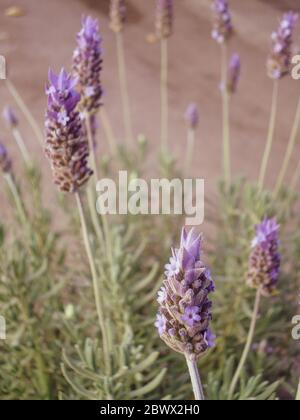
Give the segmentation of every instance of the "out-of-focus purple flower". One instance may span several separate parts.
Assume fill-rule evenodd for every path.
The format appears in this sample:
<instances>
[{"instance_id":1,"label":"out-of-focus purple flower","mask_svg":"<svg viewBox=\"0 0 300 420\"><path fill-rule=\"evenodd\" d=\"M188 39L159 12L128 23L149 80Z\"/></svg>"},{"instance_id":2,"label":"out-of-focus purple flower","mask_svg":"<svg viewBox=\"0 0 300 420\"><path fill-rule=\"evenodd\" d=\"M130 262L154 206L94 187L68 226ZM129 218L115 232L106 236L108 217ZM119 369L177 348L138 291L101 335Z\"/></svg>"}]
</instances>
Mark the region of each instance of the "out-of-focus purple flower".
<instances>
[{"instance_id":1,"label":"out-of-focus purple flower","mask_svg":"<svg viewBox=\"0 0 300 420\"><path fill-rule=\"evenodd\" d=\"M16 127L18 124L18 120L12 108L8 106L6 106L3 110L3 117L6 123L12 128Z\"/></svg>"},{"instance_id":2,"label":"out-of-focus purple flower","mask_svg":"<svg viewBox=\"0 0 300 420\"><path fill-rule=\"evenodd\" d=\"M198 125L199 121L199 112L198 107L196 103L191 103L188 107L185 113L185 119L189 127L193 129L196 129Z\"/></svg>"},{"instance_id":3,"label":"out-of-focus purple flower","mask_svg":"<svg viewBox=\"0 0 300 420\"><path fill-rule=\"evenodd\" d=\"M233 32L233 28L232 23L228 2L227 0L213 0L212 6L213 14L213 21L212 38L220 44L225 43L231 36Z\"/></svg>"},{"instance_id":4,"label":"out-of-focus purple flower","mask_svg":"<svg viewBox=\"0 0 300 420\"><path fill-rule=\"evenodd\" d=\"M195 360L205 353L207 349L211 347L213 343L213 336L209 328L209 325L212 318L211 308L212 304L208 297L211 292L214 291L214 285L209 271L201 260L201 236L196 233L193 228L188 232L183 228L181 237L181 241L179 249L172 250L172 256L169 264L166 265L166 278L164 282L164 287L160 291L158 295L159 310L156 325L159 329L159 334L169 347L176 351L187 355L191 360Z\"/></svg>"},{"instance_id":5,"label":"out-of-focus purple flower","mask_svg":"<svg viewBox=\"0 0 300 420\"><path fill-rule=\"evenodd\" d=\"M126 18L126 7L125 0L110 0L110 28L116 33L121 32L123 29Z\"/></svg>"},{"instance_id":6,"label":"out-of-focus purple flower","mask_svg":"<svg viewBox=\"0 0 300 420\"><path fill-rule=\"evenodd\" d=\"M241 65L240 56L236 53L232 55L232 56L229 63L229 69L228 73L227 88L229 93L234 93L236 92L238 83L240 78Z\"/></svg>"},{"instance_id":7,"label":"out-of-focus purple flower","mask_svg":"<svg viewBox=\"0 0 300 420\"><path fill-rule=\"evenodd\" d=\"M205 341L207 342L208 348L212 348L216 346L215 345L216 335L212 333L213 332L209 329L208 329L205 335Z\"/></svg>"},{"instance_id":8,"label":"out-of-focus purple flower","mask_svg":"<svg viewBox=\"0 0 300 420\"><path fill-rule=\"evenodd\" d=\"M48 100L45 124L46 132L46 144L45 151L51 165L53 174L54 182L58 186L61 191L74 193L83 185L88 181L92 173L87 164L89 152L88 148L88 144L77 107L81 97L75 89L77 80L68 75L63 68L58 75L49 70L49 82L46 91Z\"/></svg>"},{"instance_id":9,"label":"out-of-focus purple flower","mask_svg":"<svg viewBox=\"0 0 300 420\"><path fill-rule=\"evenodd\" d=\"M281 260L279 250L279 226L277 223L275 218L271 219L265 218L262 223L256 226L256 235L252 242L252 250L249 261L249 266L247 280L248 285L255 288L260 289L262 294L266 296L272 295L275 291L278 280Z\"/></svg>"},{"instance_id":10,"label":"out-of-focus purple flower","mask_svg":"<svg viewBox=\"0 0 300 420\"><path fill-rule=\"evenodd\" d=\"M10 173L12 168L12 164L11 160L8 155L7 150L1 143L0 145L0 168L1 170L4 174L9 173Z\"/></svg>"},{"instance_id":11,"label":"out-of-focus purple flower","mask_svg":"<svg viewBox=\"0 0 300 420\"><path fill-rule=\"evenodd\" d=\"M289 74L291 67L292 52L293 34L298 18L297 14L293 12L289 12L284 14L281 20L277 31L273 32L271 37L272 43L272 47L270 55L267 62L267 71L269 76L273 79L280 79Z\"/></svg>"},{"instance_id":12,"label":"out-of-focus purple flower","mask_svg":"<svg viewBox=\"0 0 300 420\"><path fill-rule=\"evenodd\" d=\"M173 27L173 0L157 0L156 7L156 35L158 39L162 39L170 37L172 35Z\"/></svg>"},{"instance_id":13,"label":"out-of-focus purple flower","mask_svg":"<svg viewBox=\"0 0 300 420\"><path fill-rule=\"evenodd\" d=\"M77 47L73 54L73 75L76 80L77 78L79 92L81 97L80 106L81 111L87 111L90 115L96 113L101 105L101 100L103 92L100 78L102 67L102 50L101 46L102 40L99 30L99 25L97 20L88 16L82 18L82 27L80 31L77 35Z\"/></svg>"}]
</instances>

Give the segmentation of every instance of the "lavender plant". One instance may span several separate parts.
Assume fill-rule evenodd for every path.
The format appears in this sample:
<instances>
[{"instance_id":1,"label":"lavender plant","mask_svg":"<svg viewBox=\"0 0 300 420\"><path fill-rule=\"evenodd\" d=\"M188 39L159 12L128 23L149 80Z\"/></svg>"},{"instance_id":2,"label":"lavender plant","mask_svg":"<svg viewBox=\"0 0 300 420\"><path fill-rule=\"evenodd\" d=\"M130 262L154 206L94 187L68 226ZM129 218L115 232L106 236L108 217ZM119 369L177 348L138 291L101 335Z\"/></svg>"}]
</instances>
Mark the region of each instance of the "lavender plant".
<instances>
[{"instance_id":1,"label":"lavender plant","mask_svg":"<svg viewBox=\"0 0 300 420\"><path fill-rule=\"evenodd\" d=\"M260 169L259 182L260 191L263 189L267 169L273 142L277 111L278 95L279 81L288 74L291 66L293 35L298 17L294 12L284 14L281 20L277 31L273 32L271 37L272 41L272 47L270 56L267 62L267 69L268 75L273 81L273 89L271 113L269 125L268 135Z\"/></svg>"},{"instance_id":2,"label":"lavender plant","mask_svg":"<svg viewBox=\"0 0 300 420\"><path fill-rule=\"evenodd\" d=\"M243 179L232 180L230 164L229 102L231 95L236 92L240 73L240 59L236 53L227 64L227 43L234 33L228 1L213 1L213 38L222 47L222 66L223 131L225 182L221 184L219 218L213 221L218 233L210 244L212 249L208 257L213 268L216 291L209 270L202 260L202 239L194 231L183 230L179 248L172 251L162 288L159 273L174 238L180 218L155 220L140 216L118 218L112 223L96 214L92 175L113 174L120 163L128 168L132 177L143 174L148 141L143 135L139 136L137 150L127 153L125 146L111 166L101 167L95 157L97 129L96 118L98 110L109 141L115 141L102 101L102 41L97 20L84 17L73 57L72 76L63 70L57 75L50 71L47 89L46 138L46 153L51 165L54 182L60 191L76 197L80 220L66 196L63 200L63 209L72 222L64 239L54 233L49 213L43 206L39 170L31 161L24 180L27 186L25 195L15 175L7 149L0 145L0 168L6 182L18 225L13 240L0 229L0 301L9 321L9 346L0 341L1 392L6 398L81 399L186 399L192 397L188 380L189 374L196 399L227 399L264 400L295 394L295 383L300 379L293 370L297 354L289 335L289 321L295 312L300 250L299 220L294 208L297 196L293 190L282 185L296 139L299 123L298 109L275 193L264 190L264 174L258 186ZM168 151L167 58L167 40L173 29L173 1L157 1L156 34L161 43L162 61L161 84L162 99L161 135L165 156L163 169L167 175L174 174L173 159ZM268 75L277 81L288 74L296 14L287 13L273 37L272 51L268 61ZM127 141L133 139L125 70L122 34L125 21L125 2L111 0L110 27L116 33ZM30 155L13 111L6 107L4 116L28 167ZM6 85L37 136L41 140L39 127L10 79ZM199 117L197 107L192 103L185 114L191 152ZM214 348L215 337L211 330L212 306L209 295L214 292L214 330L218 338ZM78 234L81 227L88 260L82 258ZM273 135L276 112L276 89L268 141ZM158 291L159 310L155 321L155 297ZM163 343L152 333L154 321ZM292 186L296 185L300 172L297 168ZM198 368L206 382L203 390ZM279 224L281 233L280 254L278 236ZM253 310L253 287L257 292ZM76 253L70 256L70 242ZM256 234L251 246L254 225ZM85 211L86 198L90 212ZM165 343L174 351L169 353ZM191 168L187 163L185 173ZM237 361L240 349L242 357Z\"/></svg>"},{"instance_id":3,"label":"lavender plant","mask_svg":"<svg viewBox=\"0 0 300 420\"><path fill-rule=\"evenodd\" d=\"M256 297L248 336L246 344L239 364L230 386L229 391L229 400L233 397L234 392L241 373L249 353L255 332L255 328L259 310L261 295L268 296L274 294L276 284L278 280L280 264L279 245L278 233L279 227L275 219L265 219L261 224L256 227L256 235L252 242L252 251L250 256L247 280L248 285L257 289Z\"/></svg>"},{"instance_id":4,"label":"lavender plant","mask_svg":"<svg viewBox=\"0 0 300 420\"><path fill-rule=\"evenodd\" d=\"M214 336L209 327L210 322L212 318L211 309L212 304L208 297L209 293L214 292L214 285L209 270L205 267L200 258L201 237L192 230L189 233L183 228L181 240L180 248L172 251L173 256L171 257L170 262L166 267L166 279L163 286L158 293L158 302L160 306L155 325L161 338L169 347L185 356L190 374L196 400L203 400L204 396L201 382L197 367L196 361L210 348L214 346Z\"/></svg>"},{"instance_id":5,"label":"lavender plant","mask_svg":"<svg viewBox=\"0 0 300 420\"><path fill-rule=\"evenodd\" d=\"M156 0L156 20L155 18L156 38L160 41L161 53L161 76L160 80L161 98L161 146L163 155L167 151L168 145L168 38L172 35L173 23L173 0Z\"/></svg>"},{"instance_id":6,"label":"lavender plant","mask_svg":"<svg viewBox=\"0 0 300 420\"><path fill-rule=\"evenodd\" d=\"M116 36L116 40L119 76L120 86L123 110L123 116L126 139L128 145L132 145L134 137L132 125L131 114L130 102L127 83L127 78L125 58L123 34L124 26L126 19L126 4L125 0L110 0L110 27Z\"/></svg>"},{"instance_id":7,"label":"lavender plant","mask_svg":"<svg viewBox=\"0 0 300 420\"><path fill-rule=\"evenodd\" d=\"M188 107L184 115L187 126L187 149L185 163L184 173L187 177L188 175L193 162L196 130L199 122L199 112L197 104L191 103Z\"/></svg>"},{"instance_id":8,"label":"lavender plant","mask_svg":"<svg viewBox=\"0 0 300 420\"><path fill-rule=\"evenodd\" d=\"M231 181L230 143L229 111L229 99L228 90L224 88L228 84L227 63L227 44L233 33L233 27L229 5L227 0L215 0L212 2L213 20L212 38L221 46L221 52L222 56L221 63L221 85L222 89L223 123L223 156L224 176L227 190Z\"/></svg>"}]
</instances>

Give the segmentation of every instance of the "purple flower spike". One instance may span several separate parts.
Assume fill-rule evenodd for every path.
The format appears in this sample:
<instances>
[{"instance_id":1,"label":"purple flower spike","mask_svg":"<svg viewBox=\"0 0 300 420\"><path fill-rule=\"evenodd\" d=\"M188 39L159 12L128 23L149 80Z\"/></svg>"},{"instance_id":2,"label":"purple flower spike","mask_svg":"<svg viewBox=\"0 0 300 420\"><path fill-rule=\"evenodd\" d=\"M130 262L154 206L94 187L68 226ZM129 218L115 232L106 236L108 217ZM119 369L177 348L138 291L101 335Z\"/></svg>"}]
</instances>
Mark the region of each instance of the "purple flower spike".
<instances>
[{"instance_id":1,"label":"purple flower spike","mask_svg":"<svg viewBox=\"0 0 300 420\"><path fill-rule=\"evenodd\" d=\"M213 23L212 38L220 44L225 43L231 36L233 32L233 28L231 18L228 2L227 0L214 0L212 5L213 15Z\"/></svg>"},{"instance_id":2,"label":"purple flower spike","mask_svg":"<svg viewBox=\"0 0 300 420\"><path fill-rule=\"evenodd\" d=\"M8 106L6 106L3 111L3 117L7 124L12 128L16 127L18 124L18 120L13 110Z\"/></svg>"},{"instance_id":3,"label":"purple flower spike","mask_svg":"<svg viewBox=\"0 0 300 420\"><path fill-rule=\"evenodd\" d=\"M12 166L11 160L8 155L6 148L1 144L0 145L0 167L1 171L5 174L7 174L11 172Z\"/></svg>"},{"instance_id":4,"label":"purple flower spike","mask_svg":"<svg viewBox=\"0 0 300 420\"><path fill-rule=\"evenodd\" d=\"M199 121L199 112L197 104L193 103L191 103L188 107L185 114L185 119L189 127L193 129L196 129L198 125Z\"/></svg>"},{"instance_id":5,"label":"purple flower spike","mask_svg":"<svg viewBox=\"0 0 300 420\"><path fill-rule=\"evenodd\" d=\"M188 230L182 229L181 241L179 249L172 250L172 256L169 264L166 265L166 277L163 288L159 291L157 300L160 305L155 325L157 328L160 336L165 343L174 350L180 353L187 355L192 360L196 360L204 354L209 348L213 346L213 335L209 329L209 325L212 318L211 308L212 304L208 297L210 293L214 291L214 284L209 271L201 260L201 236L196 233L194 229Z\"/></svg>"},{"instance_id":6,"label":"purple flower spike","mask_svg":"<svg viewBox=\"0 0 300 420\"><path fill-rule=\"evenodd\" d=\"M116 33L120 32L123 30L124 24L126 20L126 7L125 0L110 0L110 28Z\"/></svg>"},{"instance_id":7,"label":"purple flower spike","mask_svg":"<svg viewBox=\"0 0 300 420\"><path fill-rule=\"evenodd\" d=\"M73 57L73 74L75 79L77 79L79 92L81 97L80 106L80 111L87 112L91 115L97 112L97 111L101 105L101 100L103 92L100 77L102 66L102 50L101 46L102 40L99 30L99 25L97 19L93 19L89 16L82 18L82 27L80 31L77 35L77 47L74 52Z\"/></svg>"},{"instance_id":8,"label":"purple flower spike","mask_svg":"<svg viewBox=\"0 0 300 420\"><path fill-rule=\"evenodd\" d=\"M277 223L275 218L271 219L265 218L261 224L256 227L256 235L252 242L252 250L249 261L249 267L247 279L248 286L261 289L262 295L269 296L274 294L278 280L281 260L279 252L279 226Z\"/></svg>"},{"instance_id":9,"label":"purple flower spike","mask_svg":"<svg viewBox=\"0 0 300 420\"><path fill-rule=\"evenodd\" d=\"M173 27L173 0L157 0L156 11L156 35L158 39L162 39L170 37L172 35Z\"/></svg>"},{"instance_id":10,"label":"purple flower spike","mask_svg":"<svg viewBox=\"0 0 300 420\"><path fill-rule=\"evenodd\" d=\"M46 89L46 93L48 100L45 124L46 132L46 143L45 152L50 162L53 174L54 182L58 186L61 191L74 193L84 184L88 181L89 177L92 175L92 171L88 168L87 163L89 153L87 141L80 116L77 110L77 106L80 100L80 95L76 92L75 88L77 80L68 75L63 68L58 75L49 70L49 83Z\"/></svg>"},{"instance_id":11,"label":"purple flower spike","mask_svg":"<svg viewBox=\"0 0 300 420\"><path fill-rule=\"evenodd\" d=\"M238 83L240 78L241 65L240 56L237 54L233 54L230 60L229 67L228 77L227 86L228 92L232 94L236 92Z\"/></svg>"},{"instance_id":12,"label":"purple flower spike","mask_svg":"<svg viewBox=\"0 0 300 420\"><path fill-rule=\"evenodd\" d=\"M273 32L271 37L272 43L272 47L270 55L267 62L267 71L270 78L275 79L280 79L289 74L291 67L293 37L293 33L298 19L298 15L293 12L289 12L285 14L281 20L277 31Z\"/></svg>"}]
</instances>

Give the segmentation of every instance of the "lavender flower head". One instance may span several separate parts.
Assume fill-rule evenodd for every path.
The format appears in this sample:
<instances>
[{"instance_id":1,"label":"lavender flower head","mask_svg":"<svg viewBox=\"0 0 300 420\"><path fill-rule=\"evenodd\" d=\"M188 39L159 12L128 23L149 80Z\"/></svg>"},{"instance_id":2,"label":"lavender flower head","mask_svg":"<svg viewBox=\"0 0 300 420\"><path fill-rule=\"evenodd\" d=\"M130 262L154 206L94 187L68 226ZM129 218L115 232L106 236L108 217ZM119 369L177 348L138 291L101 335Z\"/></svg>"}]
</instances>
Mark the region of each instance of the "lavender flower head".
<instances>
[{"instance_id":1,"label":"lavender flower head","mask_svg":"<svg viewBox=\"0 0 300 420\"><path fill-rule=\"evenodd\" d=\"M99 31L99 25L97 19L93 19L89 16L82 18L82 27L80 31L77 35L77 47L74 52L73 57L73 72L74 78L77 78L79 92L81 97L80 106L81 110L86 111L90 114L95 114L101 105L101 98L103 92L100 79L100 75L102 68L102 50L101 46L102 40Z\"/></svg>"},{"instance_id":2,"label":"lavender flower head","mask_svg":"<svg viewBox=\"0 0 300 420\"><path fill-rule=\"evenodd\" d=\"M272 47L270 55L267 62L267 68L268 76L273 79L280 79L289 74L291 67L292 52L293 34L298 18L297 14L293 12L289 12L285 14L281 20L277 31L273 32L271 37L272 41Z\"/></svg>"},{"instance_id":3,"label":"lavender flower head","mask_svg":"<svg viewBox=\"0 0 300 420\"><path fill-rule=\"evenodd\" d=\"M241 65L240 56L237 54L233 54L230 60L229 67L227 84L227 88L228 92L232 94L236 92L238 84L240 77Z\"/></svg>"},{"instance_id":4,"label":"lavender flower head","mask_svg":"<svg viewBox=\"0 0 300 420\"><path fill-rule=\"evenodd\" d=\"M170 37L172 35L173 25L173 0L157 0L156 11L156 35L158 39L162 39Z\"/></svg>"},{"instance_id":5,"label":"lavender flower head","mask_svg":"<svg viewBox=\"0 0 300 420\"><path fill-rule=\"evenodd\" d=\"M11 160L8 155L7 150L1 143L0 146L0 167L1 171L5 174L7 174L11 172L12 166Z\"/></svg>"},{"instance_id":6,"label":"lavender flower head","mask_svg":"<svg viewBox=\"0 0 300 420\"><path fill-rule=\"evenodd\" d=\"M195 130L197 128L199 121L199 112L198 107L196 103L191 103L188 107L185 114L185 119L187 123L190 128Z\"/></svg>"},{"instance_id":7,"label":"lavender flower head","mask_svg":"<svg viewBox=\"0 0 300 420\"><path fill-rule=\"evenodd\" d=\"M18 124L18 120L14 112L11 107L7 106L6 106L3 111L2 115L5 121L11 128L15 128Z\"/></svg>"},{"instance_id":8,"label":"lavender flower head","mask_svg":"<svg viewBox=\"0 0 300 420\"><path fill-rule=\"evenodd\" d=\"M125 0L110 0L110 28L116 33L122 32L126 18L126 7Z\"/></svg>"},{"instance_id":9,"label":"lavender flower head","mask_svg":"<svg viewBox=\"0 0 300 420\"><path fill-rule=\"evenodd\" d=\"M220 44L225 43L231 36L233 32L233 28L231 18L228 2L227 0L214 0L212 5L213 15L213 21L212 38Z\"/></svg>"},{"instance_id":10,"label":"lavender flower head","mask_svg":"<svg viewBox=\"0 0 300 420\"><path fill-rule=\"evenodd\" d=\"M84 184L86 183L92 174L92 170L88 168L87 163L89 153L88 144L77 107L80 100L80 95L75 89L77 80L68 75L63 68L58 76L49 69L49 83L46 90L48 101L45 124L46 132L46 145L45 149L46 155L50 161L52 169L54 181L61 191L74 193Z\"/></svg>"},{"instance_id":11,"label":"lavender flower head","mask_svg":"<svg viewBox=\"0 0 300 420\"><path fill-rule=\"evenodd\" d=\"M192 360L196 360L200 357L210 348L214 346L214 336L209 327L212 316L211 312L212 304L208 297L209 294L214 291L214 284L209 271L201 261L201 238L193 229L188 232L184 228L182 232L180 248L172 251L172 256L169 263L166 266L164 285L158 293L158 297L159 309L155 325L162 340L170 347L177 352L185 354Z\"/></svg>"},{"instance_id":12,"label":"lavender flower head","mask_svg":"<svg viewBox=\"0 0 300 420\"><path fill-rule=\"evenodd\" d=\"M265 218L262 223L256 226L256 235L252 242L252 250L249 261L249 266L247 278L247 282L250 287L261 289L261 293L265 296L269 296L274 294L278 280L281 260L279 252L279 226L277 223L275 218L271 219Z\"/></svg>"}]
</instances>

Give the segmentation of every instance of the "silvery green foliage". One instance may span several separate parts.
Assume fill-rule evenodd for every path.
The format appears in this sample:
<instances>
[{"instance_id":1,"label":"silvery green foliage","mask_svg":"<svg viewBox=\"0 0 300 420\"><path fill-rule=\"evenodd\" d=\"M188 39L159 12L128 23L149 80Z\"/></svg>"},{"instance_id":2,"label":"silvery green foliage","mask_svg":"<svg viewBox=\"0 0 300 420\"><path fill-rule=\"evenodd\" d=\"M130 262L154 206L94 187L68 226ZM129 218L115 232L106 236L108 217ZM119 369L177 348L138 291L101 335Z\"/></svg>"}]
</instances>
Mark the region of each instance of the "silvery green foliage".
<instances>
[{"instance_id":1,"label":"silvery green foliage","mask_svg":"<svg viewBox=\"0 0 300 420\"><path fill-rule=\"evenodd\" d=\"M246 367L247 374L254 377L262 375L260 382L268 381L272 383L280 381L279 395L292 392L289 386L295 379L292 367L296 359L297 350L294 341L290 338L291 328L291 319L297 311L297 297L298 293L297 274L297 258L291 258L295 244L297 218L294 209L296 198L295 194L287 189L283 188L280 193L280 198L275 201L272 194L266 191L259 193L257 188L241 178L231 186L230 194L226 196L221 187L221 219L218 228L216 252L212 256L211 265L215 268L216 292L214 328L219 339L216 348L209 358L209 366L204 365L204 369L210 372L211 378L219 371L224 372L228 367L228 361L233 355L235 367L237 365L248 331L254 300L253 291L246 286L247 263L255 224L264 217L271 217L277 215L281 228L281 252L283 261L288 262L283 264L278 284L278 294L270 299L263 299L255 335L255 339ZM225 312L223 307L228 307L229 302L232 310ZM242 395L236 394L235 399L242 399ZM251 397L255 398L256 389Z\"/></svg>"},{"instance_id":2,"label":"silvery green foliage","mask_svg":"<svg viewBox=\"0 0 300 420\"><path fill-rule=\"evenodd\" d=\"M60 359L60 343L65 340L61 320L62 305L60 297L61 291L67 280L67 276L60 276L64 269L64 255L58 244L58 236L53 233L48 212L42 207L39 181L40 175L36 169L31 169L26 187L34 192L31 196L32 207L27 227L19 225L18 218L7 237L1 236L0 269L0 311L6 319L7 340L0 341L0 361L1 377L0 386L1 398L10 399L46 399L57 398L58 390L65 386L63 376L57 372L57 365Z\"/></svg>"},{"instance_id":3,"label":"silvery green foliage","mask_svg":"<svg viewBox=\"0 0 300 420\"><path fill-rule=\"evenodd\" d=\"M111 372L107 373L103 364L103 355L100 343L96 339L86 338L83 344L76 343L75 350L71 356L64 350L62 369L64 375L77 397L94 400L101 399L131 399L160 398L161 394L157 390L165 375L167 369L161 369L158 363L159 352L154 350L155 342L148 342L146 332L149 327L149 319L144 316L144 308L150 305L153 300L159 284L157 280L159 264L155 264L141 277L140 259L146 248L147 242L143 241L136 249L133 239L137 235L136 228L130 225L128 230L124 230L123 226L112 231L112 247L113 253L111 261L101 260L103 285L102 292L104 297L107 327L110 335L111 363Z\"/></svg>"},{"instance_id":4,"label":"silvery green foliage","mask_svg":"<svg viewBox=\"0 0 300 420\"><path fill-rule=\"evenodd\" d=\"M270 385L266 380L264 382L261 374L251 377L247 377L246 373L243 372L239 389L236 393L234 397L235 400L272 400L276 399L276 392L280 382L276 382ZM208 393L209 400L227 400L228 392L232 378L234 374L234 356L227 360L226 368L222 371L210 372L208 375L208 381L207 385Z\"/></svg>"}]
</instances>

